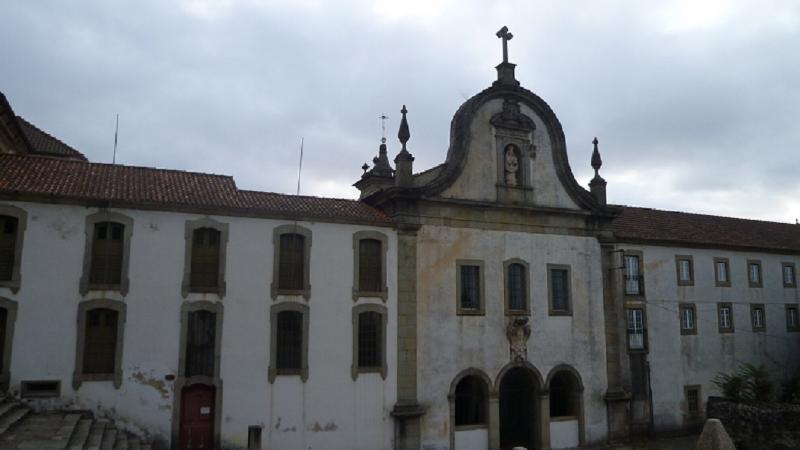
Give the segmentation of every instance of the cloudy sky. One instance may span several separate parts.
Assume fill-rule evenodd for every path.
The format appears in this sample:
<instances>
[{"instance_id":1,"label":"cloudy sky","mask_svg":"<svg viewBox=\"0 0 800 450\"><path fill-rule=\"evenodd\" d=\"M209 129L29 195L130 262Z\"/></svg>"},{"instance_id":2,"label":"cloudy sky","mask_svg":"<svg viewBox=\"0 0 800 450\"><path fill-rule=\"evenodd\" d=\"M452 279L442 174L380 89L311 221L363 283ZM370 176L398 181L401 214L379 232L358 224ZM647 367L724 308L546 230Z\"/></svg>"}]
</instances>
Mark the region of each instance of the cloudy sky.
<instances>
[{"instance_id":1,"label":"cloudy sky","mask_svg":"<svg viewBox=\"0 0 800 450\"><path fill-rule=\"evenodd\" d=\"M119 163L234 175L239 188L290 193L295 189L301 136L305 141L302 193L356 198L352 184L361 174L360 166L375 154L381 133L379 115L386 113L391 157L399 149L395 139L402 103L408 106L416 171L429 168L445 160L451 117L460 104L493 82L502 47L494 34L503 24L511 28L510 59L517 64L517 78L551 105L564 126L571 167L584 187L590 178L591 138L599 137L610 201L614 203L792 222L800 215L800 2L775 0L597 1L485 1L463 0L341 1L304 0L40 1L5 1L0 32L0 86L17 113L85 153L91 161L111 162L115 113L120 115Z\"/></svg>"}]
</instances>

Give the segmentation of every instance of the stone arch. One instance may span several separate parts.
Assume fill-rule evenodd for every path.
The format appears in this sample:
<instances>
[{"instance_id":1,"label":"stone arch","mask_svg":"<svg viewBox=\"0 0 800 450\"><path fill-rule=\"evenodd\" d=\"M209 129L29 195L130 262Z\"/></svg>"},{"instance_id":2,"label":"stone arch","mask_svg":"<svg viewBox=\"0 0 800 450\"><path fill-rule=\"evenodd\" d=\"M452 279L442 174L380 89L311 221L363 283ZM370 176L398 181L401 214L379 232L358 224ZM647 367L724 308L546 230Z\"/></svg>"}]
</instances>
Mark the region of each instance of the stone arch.
<instances>
[{"instance_id":1,"label":"stone arch","mask_svg":"<svg viewBox=\"0 0 800 450\"><path fill-rule=\"evenodd\" d=\"M450 448L456 448L455 438L456 426L456 390L459 383L463 380L469 377L474 377L480 380L483 384L485 389L484 410L487 431L491 429L496 422L492 412L492 405L494 401L491 378L483 371L476 368L470 367L459 372L452 380L448 394L449 412L449 436Z\"/></svg>"},{"instance_id":2,"label":"stone arch","mask_svg":"<svg viewBox=\"0 0 800 450\"><path fill-rule=\"evenodd\" d=\"M550 416L554 411L553 407L548 407L548 422L557 422L565 420L577 420L578 424L578 445L585 445L585 429L584 386L580 373L573 367L567 364L559 364L551 369L547 377L545 387L549 395L549 404L559 409L563 407L568 411L566 416ZM559 383L567 383L567 385L557 387L560 391L566 389L566 392L562 392L556 393L552 391L554 379L557 379ZM553 401L560 402L568 401L568 405L558 405L552 404Z\"/></svg>"},{"instance_id":3,"label":"stone arch","mask_svg":"<svg viewBox=\"0 0 800 450\"><path fill-rule=\"evenodd\" d=\"M544 386L549 392L551 382L553 377L559 372L566 371L570 373L574 378L577 383L577 387L580 392L583 392L584 388L583 382L579 372L571 366L566 364L559 364L551 369L547 377Z\"/></svg>"},{"instance_id":4,"label":"stone arch","mask_svg":"<svg viewBox=\"0 0 800 450\"><path fill-rule=\"evenodd\" d=\"M487 390L491 396L492 392L493 394L492 388L493 384L490 377L486 373L481 370L476 368L470 367L459 372L453 379L451 383L450 388L448 394L448 398L454 397L456 387L459 382L464 378L468 376L473 375L478 377L482 379L486 384Z\"/></svg>"},{"instance_id":5,"label":"stone arch","mask_svg":"<svg viewBox=\"0 0 800 450\"><path fill-rule=\"evenodd\" d=\"M493 395L498 395L500 384L504 376L512 369L520 367L527 369L534 377L537 386L540 390L545 386L543 377L539 371L534 365L527 361L523 361L515 362L517 361L509 363L500 370L495 380L493 388Z\"/></svg>"}]
</instances>

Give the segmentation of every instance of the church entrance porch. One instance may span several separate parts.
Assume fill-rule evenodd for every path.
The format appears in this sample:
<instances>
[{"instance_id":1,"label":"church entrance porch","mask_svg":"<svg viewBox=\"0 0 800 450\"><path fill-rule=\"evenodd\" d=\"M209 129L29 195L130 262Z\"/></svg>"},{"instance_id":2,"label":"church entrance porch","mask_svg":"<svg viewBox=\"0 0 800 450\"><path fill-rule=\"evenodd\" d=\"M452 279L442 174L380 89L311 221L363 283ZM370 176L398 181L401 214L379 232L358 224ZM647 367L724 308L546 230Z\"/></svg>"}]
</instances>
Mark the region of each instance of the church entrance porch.
<instances>
[{"instance_id":1,"label":"church entrance porch","mask_svg":"<svg viewBox=\"0 0 800 450\"><path fill-rule=\"evenodd\" d=\"M541 418L538 413L539 409L539 387L535 375L525 367L514 367L507 371L501 380L499 390L499 414L500 448L504 450L509 450L515 447L524 447L528 449L541 448L538 444L538 429Z\"/></svg>"}]
</instances>

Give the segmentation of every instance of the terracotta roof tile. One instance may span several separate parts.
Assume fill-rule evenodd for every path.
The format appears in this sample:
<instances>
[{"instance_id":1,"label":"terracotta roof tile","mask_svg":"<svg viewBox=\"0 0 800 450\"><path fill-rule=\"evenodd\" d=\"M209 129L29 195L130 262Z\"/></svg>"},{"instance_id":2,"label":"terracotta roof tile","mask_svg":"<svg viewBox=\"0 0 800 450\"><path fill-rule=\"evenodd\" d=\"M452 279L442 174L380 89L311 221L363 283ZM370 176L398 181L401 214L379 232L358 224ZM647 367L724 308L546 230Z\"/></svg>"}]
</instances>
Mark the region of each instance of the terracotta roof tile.
<instances>
[{"instance_id":1,"label":"terracotta roof tile","mask_svg":"<svg viewBox=\"0 0 800 450\"><path fill-rule=\"evenodd\" d=\"M367 223L386 226L393 225L393 220L380 211L356 200L335 199L238 190L232 177L226 176L142 167L102 164L56 158L5 154L0 156L0 195L19 197L51 198L80 203L105 202L149 208L167 209L212 210L218 214L247 215L352 223Z\"/></svg>"},{"instance_id":2,"label":"terracotta roof tile","mask_svg":"<svg viewBox=\"0 0 800 450\"><path fill-rule=\"evenodd\" d=\"M735 218L625 206L622 212L612 223L612 227L617 237L623 241L648 241L690 246L719 247L734 247L746 249L764 249L779 252L800 252L800 225Z\"/></svg>"},{"instance_id":3,"label":"terracotta roof tile","mask_svg":"<svg viewBox=\"0 0 800 450\"><path fill-rule=\"evenodd\" d=\"M21 117L17 116L17 120L22 130L35 153L40 154L53 156L74 158L86 161L87 159L83 154L58 139L43 131Z\"/></svg>"}]
</instances>

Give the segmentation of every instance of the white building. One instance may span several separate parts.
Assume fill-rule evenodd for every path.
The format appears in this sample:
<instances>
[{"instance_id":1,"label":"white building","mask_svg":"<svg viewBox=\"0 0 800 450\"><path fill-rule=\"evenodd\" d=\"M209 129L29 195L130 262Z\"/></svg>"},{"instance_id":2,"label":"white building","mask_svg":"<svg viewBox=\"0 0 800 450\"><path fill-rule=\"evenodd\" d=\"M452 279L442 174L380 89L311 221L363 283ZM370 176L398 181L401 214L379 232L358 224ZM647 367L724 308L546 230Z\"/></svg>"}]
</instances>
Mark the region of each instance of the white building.
<instances>
[{"instance_id":1,"label":"white building","mask_svg":"<svg viewBox=\"0 0 800 450\"><path fill-rule=\"evenodd\" d=\"M705 397L718 394L710 380L720 371L731 372L742 362L764 363L780 378L796 374L800 332L795 266L800 249L800 226L607 205L604 180L597 173L588 191L578 185L568 164L564 132L554 112L541 98L519 86L512 63L502 62L494 85L465 102L454 115L446 162L414 175L405 107L398 137L402 146L391 167L386 144L356 185L363 193L359 201L290 196L239 190L230 177L87 162L78 152L15 116L4 97L0 99L0 278L1 381L10 392L39 407L75 407L110 416L129 429L170 442L173 448L199 448L197 442L232 448L312 449L446 449L565 448L626 438L641 431L676 432L694 427L702 417ZM599 172L601 163L596 140L591 165Z\"/></svg>"}]
</instances>

